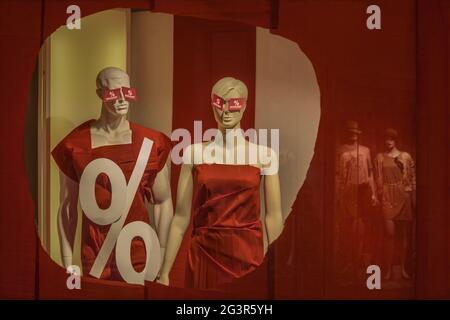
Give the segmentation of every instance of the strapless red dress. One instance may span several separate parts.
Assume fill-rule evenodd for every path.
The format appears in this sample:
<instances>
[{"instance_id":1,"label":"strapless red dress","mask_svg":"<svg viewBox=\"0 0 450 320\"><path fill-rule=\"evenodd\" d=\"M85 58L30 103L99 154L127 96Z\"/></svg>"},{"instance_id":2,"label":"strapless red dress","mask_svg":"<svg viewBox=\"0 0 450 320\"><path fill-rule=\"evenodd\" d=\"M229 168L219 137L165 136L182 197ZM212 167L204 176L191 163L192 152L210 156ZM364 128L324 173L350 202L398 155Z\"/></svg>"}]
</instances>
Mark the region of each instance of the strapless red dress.
<instances>
[{"instance_id":1,"label":"strapless red dress","mask_svg":"<svg viewBox=\"0 0 450 320\"><path fill-rule=\"evenodd\" d=\"M142 221L149 224L148 212L145 204L145 199L150 200L152 186L157 173L164 167L171 148L171 144L169 138L160 132L149 129L130 122L130 127L132 134L132 144L108 145L95 148L91 148L91 136L90 131L91 123L95 120L90 120L77 127L62 140L52 151L52 155L60 170L68 177L78 183L85 168L93 159L104 158L109 159L116 163L120 168L128 182L133 171L144 137L153 140L153 146L145 170L124 225L136 221ZM110 225L98 225L92 221L83 213L82 222L81 247L81 257L84 276L88 276L91 269L109 230ZM95 187L96 199L99 207L104 209L109 207L111 200L111 187L108 177L102 173L97 179ZM136 271L141 271L145 267L146 259L146 251L144 242L139 238L134 238L131 244L131 262ZM100 279L116 280L123 281L117 267L114 248L101 275Z\"/></svg>"},{"instance_id":2,"label":"strapless red dress","mask_svg":"<svg viewBox=\"0 0 450 320\"><path fill-rule=\"evenodd\" d=\"M214 288L221 284L229 282L251 272L262 263L264 256L262 224L260 218L260 169L253 166L247 165L200 164L194 167L193 172L194 191L192 212L193 218L193 228L188 256L188 262L186 278L186 287L206 289Z\"/></svg>"}]
</instances>

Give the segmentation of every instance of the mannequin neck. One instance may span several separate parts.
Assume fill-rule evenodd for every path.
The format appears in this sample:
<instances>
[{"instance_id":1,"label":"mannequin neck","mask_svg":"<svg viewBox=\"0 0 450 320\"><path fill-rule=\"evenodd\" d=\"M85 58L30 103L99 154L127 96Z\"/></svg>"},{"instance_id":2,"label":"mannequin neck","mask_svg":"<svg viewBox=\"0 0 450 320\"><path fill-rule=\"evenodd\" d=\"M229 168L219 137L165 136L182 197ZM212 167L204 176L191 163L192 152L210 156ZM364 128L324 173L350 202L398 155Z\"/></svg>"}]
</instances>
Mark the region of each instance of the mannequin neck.
<instances>
[{"instance_id":1,"label":"mannequin neck","mask_svg":"<svg viewBox=\"0 0 450 320\"><path fill-rule=\"evenodd\" d=\"M235 126L230 128L226 128L220 125L219 124L218 129L221 133L225 140L225 138L228 130L228 132L236 131L240 132L241 127L240 126L240 122L235 125Z\"/></svg>"},{"instance_id":2,"label":"mannequin neck","mask_svg":"<svg viewBox=\"0 0 450 320\"><path fill-rule=\"evenodd\" d=\"M390 155L397 155L401 152L397 149L398 148L394 146L393 148L387 150L387 154Z\"/></svg>"},{"instance_id":3,"label":"mannequin neck","mask_svg":"<svg viewBox=\"0 0 450 320\"><path fill-rule=\"evenodd\" d=\"M217 141L215 141L220 143L221 142L224 146L228 145L227 143L227 139L232 139L236 142L235 143L239 144L244 141L245 141L245 139L242 133L241 127L239 122L235 127L229 128L225 128L221 126L218 127L219 132L220 132L222 137L222 141Z\"/></svg>"},{"instance_id":4,"label":"mannequin neck","mask_svg":"<svg viewBox=\"0 0 450 320\"><path fill-rule=\"evenodd\" d=\"M104 107L102 107L101 113L99 118L97 121L97 126L107 132L114 131L118 131L127 130L129 126L128 124L128 120L126 119L126 115L114 115L110 112Z\"/></svg>"},{"instance_id":5,"label":"mannequin neck","mask_svg":"<svg viewBox=\"0 0 450 320\"><path fill-rule=\"evenodd\" d=\"M351 147L357 147L359 145L359 141L357 140L351 140L347 142L347 145Z\"/></svg>"}]
</instances>

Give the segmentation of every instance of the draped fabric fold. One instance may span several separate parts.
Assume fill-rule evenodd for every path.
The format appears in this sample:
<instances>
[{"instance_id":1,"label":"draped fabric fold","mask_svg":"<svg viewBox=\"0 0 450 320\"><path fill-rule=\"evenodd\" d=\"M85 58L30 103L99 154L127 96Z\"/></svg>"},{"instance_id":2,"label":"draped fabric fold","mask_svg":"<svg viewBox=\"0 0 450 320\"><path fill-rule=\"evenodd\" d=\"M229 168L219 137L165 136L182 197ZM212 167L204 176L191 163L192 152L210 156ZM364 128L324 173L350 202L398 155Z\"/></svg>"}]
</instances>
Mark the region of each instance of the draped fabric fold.
<instances>
[{"instance_id":1,"label":"draped fabric fold","mask_svg":"<svg viewBox=\"0 0 450 320\"><path fill-rule=\"evenodd\" d=\"M262 225L260 219L260 195L259 191L260 179L260 169L249 165L199 164L194 169L193 226L191 244L188 255L187 281L186 286L205 289L213 288L249 273L262 263L263 257L263 240Z\"/></svg>"},{"instance_id":2,"label":"draped fabric fold","mask_svg":"<svg viewBox=\"0 0 450 320\"><path fill-rule=\"evenodd\" d=\"M153 141L153 146L137 191L130 208L129 212L123 213L127 215L124 225L136 221L142 221L150 225L148 213L145 203L146 200L150 201L151 189L157 173L163 168L170 151L170 140L161 133L130 122L130 128L132 132L132 144L108 145L92 148L90 128L94 120L89 120L76 128L60 142L52 151L52 155L60 170L78 184L87 165L96 159L105 158L112 161L119 167L128 183L134 169L144 137ZM83 274L87 277L99 254L110 228L110 225L99 225L92 221L84 214L82 220L81 255ZM99 207L105 209L110 207L112 199L112 189L108 175L102 173L97 176L95 187L95 198ZM131 243L131 263L138 273L144 269L146 262L146 251L145 244L142 239L135 237ZM115 280L123 281L118 269L114 251L112 252L101 275L100 279Z\"/></svg>"}]
</instances>

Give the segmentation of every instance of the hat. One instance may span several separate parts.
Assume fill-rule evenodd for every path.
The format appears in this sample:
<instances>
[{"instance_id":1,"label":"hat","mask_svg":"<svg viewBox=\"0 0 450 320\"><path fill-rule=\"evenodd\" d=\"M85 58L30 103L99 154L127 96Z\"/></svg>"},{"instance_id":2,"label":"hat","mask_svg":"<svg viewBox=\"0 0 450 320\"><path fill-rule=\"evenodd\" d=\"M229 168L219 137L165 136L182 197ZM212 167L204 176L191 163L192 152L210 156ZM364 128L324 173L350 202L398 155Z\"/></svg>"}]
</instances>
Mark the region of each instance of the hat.
<instances>
[{"instance_id":1,"label":"hat","mask_svg":"<svg viewBox=\"0 0 450 320\"><path fill-rule=\"evenodd\" d=\"M345 129L346 131L358 134L361 134L362 132L359 128L358 122L351 120L347 120L349 121L346 121Z\"/></svg>"},{"instance_id":2,"label":"hat","mask_svg":"<svg viewBox=\"0 0 450 320\"><path fill-rule=\"evenodd\" d=\"M394 140L396 140L398 138L398 134L396 130L391 128L389 128L384 131L384 137L387 138Z\"/></svg>"}]
</instances>

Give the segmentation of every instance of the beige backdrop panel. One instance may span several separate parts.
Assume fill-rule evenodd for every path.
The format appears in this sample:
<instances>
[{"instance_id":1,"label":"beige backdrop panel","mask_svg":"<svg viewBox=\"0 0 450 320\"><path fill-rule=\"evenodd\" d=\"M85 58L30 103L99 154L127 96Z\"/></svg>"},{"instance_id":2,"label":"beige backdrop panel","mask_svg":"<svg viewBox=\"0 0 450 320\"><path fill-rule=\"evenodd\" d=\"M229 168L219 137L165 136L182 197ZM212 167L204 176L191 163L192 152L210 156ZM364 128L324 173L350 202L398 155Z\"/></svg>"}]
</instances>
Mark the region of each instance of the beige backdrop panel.
<instances>
[{"instance_id":1,"label":"beige backdrop panel","mask_svg":"<svg viewBox=\"0 0 450 320\"><path fill-rule=\"evenodd\" d=\"M130 112L130 120L149 128L155 129L164 133L170 137L172 126L172 103L173 81L173 15L147 12L136 12L131 14L131 77L132 85L136 87L138 96L138 101L132 105Z\"/></svg>"},{"instance_id":2,"label":"beige backdrop panel","mask_svg":"<svg viewBox=\"0 0 450 320\"><path fill-rule=\"evenodd\" d=\"M257 28L256 69L256 109L255 124L256 128L280 129L280 168L279 173L281 186L283 215L285 219L289 214L298 192L305 179L308 168L313 156L320 116L320 92L314 69L308 57L304 54L296 43L285 38L271 34L267 29Z\"/></svg>"},{"instance_id":3,"label":"beige backdrop panel","mask_svg":"<svg viewBox=\"0 0 450 320\"><path fill-rule=\"evenodd\" d=\"M81 19L81 30L70 30L63 26L51 35L51 63L49 67L51 72L50 97L50 145L51 149L72 130L77 126L90 119L99 117L101 102L96 93L95 79L98 71L107 66L115 66L126 70L127 63L127 10L116 9L95 14ZM56 262L61 263L60 252L57 230L57 214L59 203L59 170L50 155L50 227L51 232L50 249L50 255ZM74 263L80 265L80 243L81 219L79 214L75 251Z\"/></svg>"}]
</instances>

